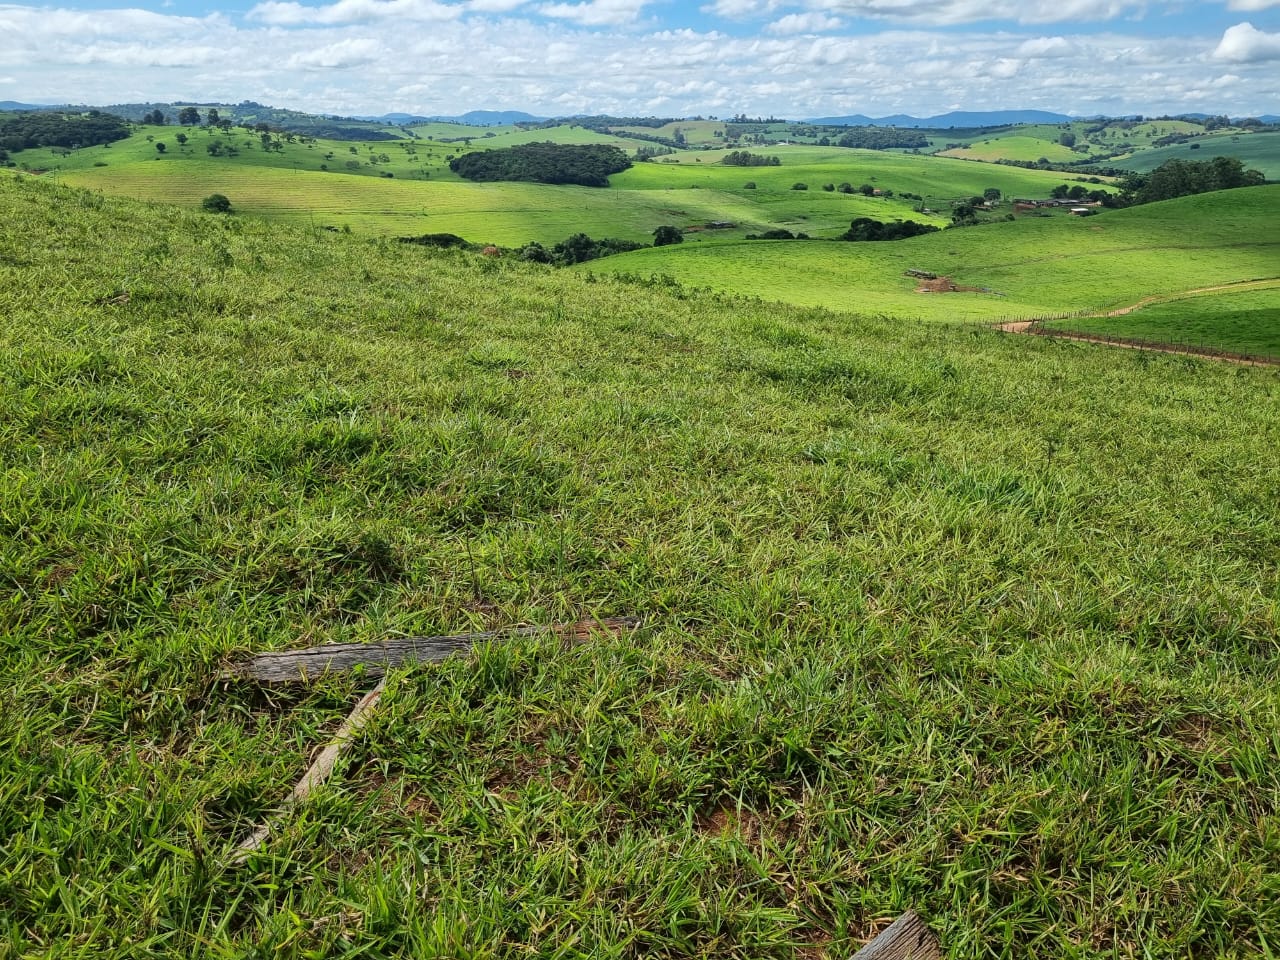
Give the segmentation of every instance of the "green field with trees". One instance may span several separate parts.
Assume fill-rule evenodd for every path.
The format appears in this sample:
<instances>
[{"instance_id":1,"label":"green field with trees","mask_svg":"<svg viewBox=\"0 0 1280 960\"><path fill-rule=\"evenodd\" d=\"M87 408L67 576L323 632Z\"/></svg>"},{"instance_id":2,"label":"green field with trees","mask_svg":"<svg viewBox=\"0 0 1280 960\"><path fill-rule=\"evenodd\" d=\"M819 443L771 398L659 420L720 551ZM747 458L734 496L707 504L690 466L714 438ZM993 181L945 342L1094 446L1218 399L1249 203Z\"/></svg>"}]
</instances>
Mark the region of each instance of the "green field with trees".
<instances>
[{"instance_id":1,"label":"green field with trees","mask_svg":"<svg viewBox=\"0 0 1280 960\"><path fill-rule=\"evenodd\" d=\"M1030 317L1125 307L1153 294L1173 294L1193 288L1276 276L1280 271L1280 237L1273 228L1280 214L1280 186L1273 185L1205 194L1101 213L1091 217L1028 217L1015 222L949 230L891 243L837 243L825 241L694 245L640 251L579 269L644 278L667 277L686 285L806 305L932 320L974 320ZM904 273L913 269L947 276L971 291L941 294L916 292L917 281Z\"/></svg>"},{"instance_id":2,"label":"green field with trees","mask_svg":"<svg viewBox=\"0 0 1280 960\"><path fill-rule=\"evenodd\" d=\"M0 170L0 445L0 581L0 952L15 956L551 956L807 958L847 956L909 906L926 914L953 956L1265 956L1280 943L1280 493L1277 371L876 316L851 297L822 310L649 284L222 213L131 201ZM1139 246L1153 287L1172 282L1165 231L1184 224L1183 279L1218 270L1206 231L1243 266L1275 248L1250 230L1258 211L1273 213L1277 187L1258 187L1105 213L956 230L893 243L702 244L700 251L917 252L973 263L1011 285L1042 239L1039 282L1064 269L1084 299L1126 296ZM278 819L266 846L238 867L232 847L272 812L370 683L355 677L274 690L220 677L223 666L252 652L606 616L643 616L631 635L499 641L443 664L393 669L379 709L318 796ZM674 266L694 243L602 260L663 255Z\"/></svg>"},{"instance_id":3,"label":"green field with trees","mask_svg":"<svg viewBox=\"0 0 1280 960\"><path fill-rule=\"evenodd\" d=\"M27 168L69 183L142 199L195 204L214 191L228 196L242 213L385 235L453 232L473 242L516 246L532 241L556 243L577 232L645 240L663 223L699 230L709 223L733 223L729 230L698 234L698 240L737 238L779 227L832 238L845 232L854 218L909 219L941 225L950 221L949 204L996 187L1006 196L1046 196L1063 174L866 151L802 147L786 147L779 166L738 168L720 165L721 151L694 151L635 165L609 177L610 190L563 193L577 188L465 183L449 164L461 156L482 156L499 138L468 144L413 141L354 143L322 140L265 131L144 126L124 142L73 151L29 150L14 156ZM883 196L863 196L863 187L883 190ZM928 203L937 208L933 215L917 212ZM796 182L805 182L810 190L793 191Z\"/></svg>"},{"instance_id":4,"label":"green field with trees","mask_svg":"<svg viewBox=\"0 0 1280 960\"><path fill-rule=\"evenodd\" d=\"M1147 173L1171 159L1205 161L1217 156L1239 158L1247 167L1260 170L1271 180L1280 179L1280 133L1259 133L1253 134L1223 133L1167 146L1157 147L1109 162L1116 167Z\"/></svg>"}]
</instances>

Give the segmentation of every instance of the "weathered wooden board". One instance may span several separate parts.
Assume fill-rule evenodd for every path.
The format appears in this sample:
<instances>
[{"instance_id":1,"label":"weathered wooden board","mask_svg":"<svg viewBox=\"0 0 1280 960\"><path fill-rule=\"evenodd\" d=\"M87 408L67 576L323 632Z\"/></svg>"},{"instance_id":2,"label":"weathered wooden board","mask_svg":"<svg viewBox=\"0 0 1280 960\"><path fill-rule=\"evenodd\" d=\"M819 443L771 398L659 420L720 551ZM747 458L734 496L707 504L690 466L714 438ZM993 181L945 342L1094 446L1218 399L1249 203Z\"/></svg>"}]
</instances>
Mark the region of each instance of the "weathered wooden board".
<instances>
[{"instance_id":1,"label":"weathered wooden board","mask_svg":"<svg viewBox=\"0 0 1280 960\"><path fill-rule=\"evenodd\" d=\"M639 617L619 617L547 626L529 626L509 630L438 636L397 638L370 644L332 644L297 650L289 650L260 654L245 662L228 667L224 675L229 678L250 679L266 683L304 682L327 674L344 673L363 667L367 676L374 678L382 677L388 669L403 663L437 661L468 650L477 643L549 633L567 639L582 640L595 633L620 634L639 625Z\"/></svg>"},{"instance_id":2,"label":"weathered wooden board","mask_svg":"<svg viewBox=\"0 0 1280 960\"><path fill-rule=\"evenodd\" d=\"M914 911L909 910L888 928L854 954L853 960L941 960L943 955L939 941L932 931Z\"/></svg>"},{"instance_id":3,"label":"weathered wooden board","mask_svg":"<svg viewBox=\"0 0 1280 960\"><path fill-rule=\"evenodd\" d=\"M514 637L550 634L569 640L584 640L595 634L607 633L617 635L640 625L640 619L634 616L561 624L446 636L397 639L375 644L336 644L294 651L263 654L228 669L226 676L269 682L297 682L336 672L340 673L363 667L371 676L382 677L388 668L406 662L436 660L468 650L476 643ZM367 723L382 697L386 681L381 679L374 689L364 695L282 804L280 815L305 802L332 774L344 750ZM242 864L270 838L272 826L270 819L235 846L231 859L231 864Z\"/></svg>"},{"instance_id":4,"label":"weathered wooden board","mask_svg":"<svg viewBox=\"0 0 1280 960\"><path fill-rule=\"evenodd\" d=\"M381 698L385 685L385 679L380 681L370 692L364 695L342 725L296 785L283 805L286 810L306 801L313 791L323 785L335 768L344 749L356 736L368 721ZM237 864L245 862L249 856L263 845L271 835L271 824L268 820L237 845L232 858L232 863Z\"/></svg>"}]
</instances>

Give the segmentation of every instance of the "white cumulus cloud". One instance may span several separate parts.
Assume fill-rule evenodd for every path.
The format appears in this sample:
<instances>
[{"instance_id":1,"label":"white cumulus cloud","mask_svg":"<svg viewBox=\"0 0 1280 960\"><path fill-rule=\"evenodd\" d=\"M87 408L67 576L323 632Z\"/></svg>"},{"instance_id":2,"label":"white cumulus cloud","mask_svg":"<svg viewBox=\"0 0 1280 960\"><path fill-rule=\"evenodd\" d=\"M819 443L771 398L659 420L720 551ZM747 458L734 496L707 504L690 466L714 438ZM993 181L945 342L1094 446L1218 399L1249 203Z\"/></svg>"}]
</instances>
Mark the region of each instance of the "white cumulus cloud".
<instances>
[{"instance_id":1,"label":"white cumulus cloud","mask_svg":"<svg viewBox=\"0 0 1280 960\"><path fill-rule=\"evenodd\" d=\"M1030 59L1038 59L1059 58L1073 55L1078 53L1078 47L1072 42L1061 36L1040 37L1024 41L1017 47L1017 56Z\"/></svg>"},{"instance_id":2,"label":"white cumulus cloud","mask_svg":"<svg viewBox=\"0 0 1280 960\"><path fill-rule=\"evenodd\" d=\"M1227 29L1213 54L1215 58L1235 63L1253 63L1280 59L1280 34L1261 31L1248 22L1243 22Z\"/></svg>"},{"instance_id":3,"label":"white cumulus cloud","mask_svg":"<svg viewBox=\"0 0 1280 960\"><path fill-rule=\"evenodd\" d=\"M296 53L289 58L287 65L294 68L345 68L373 63L383 55L383 48L379 42L371 38L352 38L321 47Z\"/></svg>"},{"instance_id":4,"label":"white cumulus cloud","mask_svg":"<svg viewBox=\"0 0 1280 960\"><path fill-rule=\"evenodd\" d=\"M546 17L569 20L585 26L614 26L636 21L643 9L652 0L586 0L578 3L555 3L545 4L537 8L539 13Z\"/></svg>"},{"instance_id":5,"label":"white cumulus cloud","mask_svg":"<svg viewBox=\"0 0 1280 960\"><path fill-rule=\"evenodd\" d=\"M247 14L249 19L273 25L284 26L308 24L337 25L383 19L415 21L442 21L457 18L461 13L461 8L429 0L339 0L332 4L312 7L290 0L268 0L253 7Z\"/></svg>"},{"instance_id":6,"label":"white cumulus cloud","mask_svg":"<svg viewBox=\"0 0 1280 960\"><path fill-rule=\"evenodd\" d=\"M779 35L806 34L822 33L838 29L844 25L842 19L818 12L787 14L766 27L768 33Z\"/></svg>"}]
</instances>

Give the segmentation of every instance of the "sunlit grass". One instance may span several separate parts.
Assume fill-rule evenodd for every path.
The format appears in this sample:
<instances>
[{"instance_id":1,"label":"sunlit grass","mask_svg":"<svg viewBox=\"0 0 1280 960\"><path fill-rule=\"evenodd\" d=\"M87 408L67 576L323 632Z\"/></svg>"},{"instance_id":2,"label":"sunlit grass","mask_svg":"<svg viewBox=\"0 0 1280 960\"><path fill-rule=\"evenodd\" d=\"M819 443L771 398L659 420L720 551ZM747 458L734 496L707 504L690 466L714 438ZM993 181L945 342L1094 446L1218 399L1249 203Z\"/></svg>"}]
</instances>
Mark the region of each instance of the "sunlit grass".
<instances>
[{"instance_id":1,"label":"sunlit grass","mask_svg":"<svg viewBox=\"0 0 1280 960\"><path fill-rule=\"evenodd\" d=\"M229 217L134 203L0 175L0 450L0 954L73 957L238 956L844 957L909 905L929 918L953 956L1260 956L1280 941L1280 474L1280 385L1276 372L705 295ZM572 645L527 638L439 666L401 670L334 783L242 870L226 868L229 846L272 809L355 700L358 679L270 693L217 680L220 662L255 650L619 613L648 618L639 634Z\"/></svg>"},{"instance_id":2,"label":"sunlit grass","mask_svg":"<svg viewBox=\"0 0 1280 960\"><path fill-rule=\"evenodd\" d=\"M635 252L576 268L596 273L670 276L685 284L800 304L939 320L971 320L1044 316L1125 307L1154 294L1173 294L1198 287L1276 276L1280 259L1280 241L1272 227L1280 213L1280 187L1270 186L1203 195L1081 218L1060 215L946 231L890 243L743 242L727 246L682 245ZM912 269L934 272L980 291L954 294L916 294L917 281L903 274Z\"/></svg>"}]
</instances>

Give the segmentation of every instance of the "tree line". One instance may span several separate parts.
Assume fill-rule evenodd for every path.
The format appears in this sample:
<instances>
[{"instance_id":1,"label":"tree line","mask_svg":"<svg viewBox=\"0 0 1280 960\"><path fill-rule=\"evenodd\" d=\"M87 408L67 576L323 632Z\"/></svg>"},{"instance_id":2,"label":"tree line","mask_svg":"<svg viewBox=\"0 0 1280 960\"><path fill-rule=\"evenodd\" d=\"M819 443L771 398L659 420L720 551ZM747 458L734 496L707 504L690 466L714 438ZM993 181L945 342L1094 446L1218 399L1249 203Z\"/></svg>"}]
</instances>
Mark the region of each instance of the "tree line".
<instances>
[{"instance_id":1,"label":"tree line","mask_svg":"<svg viewBox=\"0 0 1280 960\"><path fill-rule=\"evenodd\" d=\"M1149 173L1132 173L1127 175L1121 185L1123 201L1129 205L1143 204L1213 191L1261 185L1266 182L1265 176L1257 169L1246 169L1242 161L1233 157L1217 157L1206 161L1195 161L1176 159L1167 161Z\"/></svg>"},{"instance_id":2,"label":"tree line","mask_svg":"<svg viewBox=\"0 0 1280 960\"><path fill-rule=\"evenodd\" d=\"M906 131L891 127L861 127L851 129L836 140L835 145L842 147L881 150L897 148L926 148L931 143L927 137L916 131Z\"/></svg>"},{"instance_id":3,"label":"tree line","mask_svg":"<svg viewBox=\"0 0 1280 960\"><path fill-rule=\"evenodd\" d=\"M867 242L895 241L938 231L939 227L910 220L900 220L887 223L864 217L853 219L849 230L844 233L840 239L848 241Z\"/></svg>"},{"instance_id":4,"label":"tree line","mask_svg":"<svg viewBox=\"0 0 1280 960\"><path fill-rule=\"evenodd\" d=\"M465 154L450 161L450 169L465 179L480 182L504 181L573 184L603 188L608 185L608 176L625 170L633 164L623 151L614 146L597 144L581 145L565 145L546 142L540 142Z\"/></svg>"},{"instance_id":5,"label":"tree line","mask_svg":"<svg viewBox=\"0 0 1280 960\"><path fill-rule=\"evenodd\" d=\"M724 165L746 167L781 166L779 157L754 154L747 151L735 151L728 152L720 161Z\"/></svg>"},{"instance_id":6,"label":"tree line","mask_svg":"<svg viewBox=\"0 0 1280 960\"><path fill-rule=\"evenodd\" d=\"M39 111L0 117L0 150L12 152L41 147L75 148L105 144L127 138L130 132L127 122L120 117L95 111L79 114L50 111Z\"/></svg>"}]
</instances>

